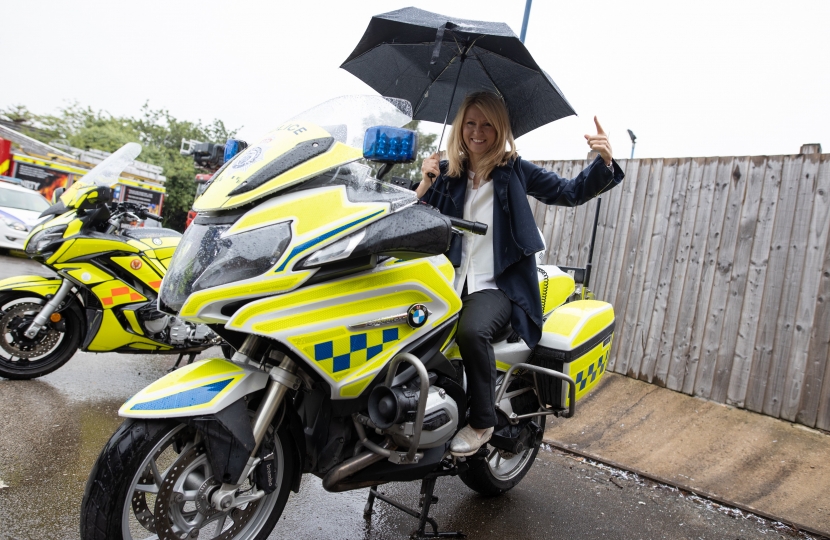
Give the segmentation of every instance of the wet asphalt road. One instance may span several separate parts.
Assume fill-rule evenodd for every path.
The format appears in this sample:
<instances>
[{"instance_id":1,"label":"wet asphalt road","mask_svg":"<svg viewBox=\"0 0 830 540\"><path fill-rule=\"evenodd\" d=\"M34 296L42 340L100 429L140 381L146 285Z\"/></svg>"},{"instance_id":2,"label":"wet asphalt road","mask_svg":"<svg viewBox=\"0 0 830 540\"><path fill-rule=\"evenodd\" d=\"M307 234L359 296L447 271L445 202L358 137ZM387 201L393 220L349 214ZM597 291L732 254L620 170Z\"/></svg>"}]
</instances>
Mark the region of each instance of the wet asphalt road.
<instances>
[{"instance_id":1,"label":"wet asphalt road","mask_svg":"<svg viewBox=\"0 0 830 540\"><path fill-rule=\"evenodd\" d=\"M79 353L61 369L36 381L0 381L0 539L78 539L79 508L87 475L102 446L121 422L116 413L122 402L161 375L171 366L175 357ZM719 507L708 502L604 466L588 463L570 455L544 448L527 477L517 488L496 499L481 498L455 478L440 478L435 491L440 500L432 513L443 530L461 530L476 539L526 538L611 539L739 539L810 538L758 518ZM368 490L335 494L324 492L317 477L306 476L299 494L292 494L278 526L269 538L316 539L406 539L415 527L415 520L377 500L371 520L362 517ZM0 255L0 278L25 273L50 273L30 262ZM413 507L418 503L419 483L384 485L379 490ZM203 356L220 354L218 349L206 351Z\"/></svg>"}]
</instances>

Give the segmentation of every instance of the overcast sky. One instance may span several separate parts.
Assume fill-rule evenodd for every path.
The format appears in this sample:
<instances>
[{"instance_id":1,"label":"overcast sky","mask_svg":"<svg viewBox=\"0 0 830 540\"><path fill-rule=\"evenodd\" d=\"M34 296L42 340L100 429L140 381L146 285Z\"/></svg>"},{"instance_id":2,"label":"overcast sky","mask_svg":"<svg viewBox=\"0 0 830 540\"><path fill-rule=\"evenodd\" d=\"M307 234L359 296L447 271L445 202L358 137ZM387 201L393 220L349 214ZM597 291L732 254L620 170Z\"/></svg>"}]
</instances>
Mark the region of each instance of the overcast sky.
<instances>
[{"instance_id":1,"label":"overcast sky","mask_svg":"<svg viewBox=\"0 0 830 540\"><path fill-rule=\"evenodd\" d=\"M803 143L822 143L830 151L830 40L827 25L830 20L830 2L825 0L755 1L595 1L534 0L525 44L538 63L549 73L579 114L533 131L517 141L521 155L533 159L583 158L587 150L582 134L592 132L595 113L610 134L616 157L628 157L632 147L626 129L638 135L635 157L795 154ZM3 24L0 33L0 108L21 103L36 113L52 113L71 100L118 115L137 115L145 100L154 108L167 108L176 118L207 121L220 118L230 127L242 127L240 137L252 141L298 112L336 95L374 92L339 66L355 46L373 15L411 6L463 18L506 22L519 35L526 0L424 0L416 4L403 0L212 1L208 0L72 1L0 0Z\"/></svg>"}]
</instances>

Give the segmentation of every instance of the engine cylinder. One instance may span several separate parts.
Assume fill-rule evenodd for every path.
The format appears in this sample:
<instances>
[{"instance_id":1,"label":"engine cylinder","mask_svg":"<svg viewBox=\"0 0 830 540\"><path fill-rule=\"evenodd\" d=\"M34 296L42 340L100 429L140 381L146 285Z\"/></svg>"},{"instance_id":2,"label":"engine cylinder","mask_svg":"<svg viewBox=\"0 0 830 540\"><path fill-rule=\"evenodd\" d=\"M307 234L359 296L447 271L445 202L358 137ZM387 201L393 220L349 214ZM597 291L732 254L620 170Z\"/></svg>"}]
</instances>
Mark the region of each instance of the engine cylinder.
<instances>
[{"instance_id":1,"label":"engine cylinder","mask_svg":"<svg viewBox=\"0 0 830 540\"><path fill-rule=\"evenodd\" d=\"M413 390L396 387L392 388L383 385L379 385L373 389L369 397L368 408L369 417L378 428L385 429L402 422L406 414L417 410L420 391Z\"/></svg>"}]
</instances>

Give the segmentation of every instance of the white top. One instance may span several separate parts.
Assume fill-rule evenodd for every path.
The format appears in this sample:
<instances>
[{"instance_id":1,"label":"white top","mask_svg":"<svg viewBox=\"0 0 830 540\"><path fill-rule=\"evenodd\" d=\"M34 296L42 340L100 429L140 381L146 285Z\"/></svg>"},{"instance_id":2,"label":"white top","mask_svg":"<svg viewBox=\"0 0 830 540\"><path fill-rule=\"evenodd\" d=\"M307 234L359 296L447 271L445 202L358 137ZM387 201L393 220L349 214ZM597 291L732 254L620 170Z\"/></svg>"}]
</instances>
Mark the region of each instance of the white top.
<instances>
[{"instance_id":1,"label":"white top","mask_svg":"<svg viewBox=\"0 0 830 540\"><path fill-rule=\"evenodd\" d=\"M465 220L482 222L488 225L487 233L483 236L465 232L462 242L462 250L461 265L457 274L456 291L460 296L466 279L468 294L485 289L497 289L494 273L493 240L493 217L494 199L493 182L489 179L482 181L476 190L473 186L474 173L470 170L468 177L463 216Z\"/></svg>"}]
</instances>

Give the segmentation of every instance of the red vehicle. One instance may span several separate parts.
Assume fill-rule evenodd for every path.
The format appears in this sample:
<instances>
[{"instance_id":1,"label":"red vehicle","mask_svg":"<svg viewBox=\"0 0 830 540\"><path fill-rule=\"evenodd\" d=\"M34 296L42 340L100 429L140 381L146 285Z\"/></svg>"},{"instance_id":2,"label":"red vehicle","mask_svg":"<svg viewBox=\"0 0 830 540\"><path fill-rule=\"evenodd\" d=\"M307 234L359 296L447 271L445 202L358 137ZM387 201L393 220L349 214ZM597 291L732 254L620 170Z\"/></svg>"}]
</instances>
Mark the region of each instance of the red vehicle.
<instances>
[{"instance_id":1,"label":"red vehicle","mask_svg":"<svg viewBox=\"0 0 830 540\"><path fill-rule=\"evenodd\" d=\"M197 188L195 198L198 198L205 190L208 182L212 176L212 172L211 174L195 174L195 180L197 184ZM188 213L185 228L189 227L196 215L198 213L192 209Z\"/></svg>"}]
</instances>

